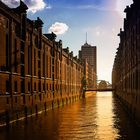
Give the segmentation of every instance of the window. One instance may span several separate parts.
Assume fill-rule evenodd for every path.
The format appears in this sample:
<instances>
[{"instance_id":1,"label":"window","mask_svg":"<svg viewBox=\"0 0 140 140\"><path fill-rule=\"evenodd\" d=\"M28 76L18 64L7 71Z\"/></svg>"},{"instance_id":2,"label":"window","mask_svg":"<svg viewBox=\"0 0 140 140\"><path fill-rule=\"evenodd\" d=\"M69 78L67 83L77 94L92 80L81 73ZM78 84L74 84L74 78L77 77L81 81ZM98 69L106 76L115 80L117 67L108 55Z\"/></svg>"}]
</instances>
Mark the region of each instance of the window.
<instances>
[{"instance_id":1,"label":"window","mask_svg":"<svg viewBox=\"0 0 140 140\"><path fill-rule=\"evenodd\" d=\"M15 37L14 44L14 49L15 55L14 56L15 68L15 72L17 72L17 41Z\"/></svg>"},{"instance_id":2,"label":"window","mask_svg":"<svg viewBox=\"0 0 140 140\"><path fill-rule=\"evenodd\" d=\"M43 75L45 78L45 52L43 55Z\"/></svg>"},{"instance_id":3,"label":"window","mask_svg":"<svg viewBox=\"0 0 140 140\"><path fill-rule=\"evenodd\" d=\"M25 66L21 65L21 76L24 77L24 67Z\"/></svg>"},{"instance_id":4,"label":"window","mask_svg":"<svg viewBox=\"0 0 140 140\"><path fill-rule=\"evenodd\" d=\"M6 23L6 27L8 30L9 26L9 20L7 18Z\"/></svg>"},{"instance_id":5,"label":"window","mask_svg":"<svg viewBox=\"0 0 140 140\"><path fill-rule=\"evenodd\" d=\"M24 64L24 54L21 53L21 64Z\"/></svg>"},{"instance_id":6,"label":"window","mask_svg":"<svg viewBox=\"0 0 140 140\"><path fill-rule=\"evenodd\" d=\"M23 104L25 104L25 96L23 96Z\"/></svg>"},{"instance_id":7,"label":"window","mask_svg":"<svg viewBox=\"0 0 140 140\"><path fill-rule=\"evenodd\" d=\"M51 89L51 83L50 85L50 91Z\"/></svg>"},{"instance_id":8,"label":"window","mask_svg":"<svg viewBox=\"0 0 140 140\"><path fill-rule=\"evenodd\" d=\"M14 91L17 92L17 81L15 81L14 84Z\"/></svg>"},{"instance_id":9,"label":"window","mask_svg":"<svg viewBox=\"0 0 140 140\"><path fill-rule=\"evenodd\" d=\"M45 84L43 82L43 91L45 91Z\"/></svg>"},{"instance_id":10,"label":"window","mask_svg":"<svg viewBox=\"0 0 140 140\"><path fill-rule=\"evenodd\" d=\"M10 35L6 34L6 70L8 70L9 64L9 36Z\"/></svg>"},{"instance_id":11,"label":"window","mask_svg":"<svg viewBox=\"0 0 140 140\"><path fill-rule=\"evenodd\" d=\"M25 93L25 84L23 79L21 82L21 93Z\"/></svg>"},{"instance_id":12,"label":"window","mask_svg":"<svg viewBox=\"0 0 140 140\"><path fill-rule=\"evenodd\" d=\"M54 74L52 74L52 79L54 82Z\"/></svg>"},{"instance_id":13,"label":"window","mask_svg":"<svg viewBox=\"0 0 140 140\"><path fill-rule=\"evenodd\" d=\"M17 96L15 96L15 103L17 103Z\"/></svg>"},{"instance_id":14,"label":"window","mask_svg":"<svg viewBox=\"0 0 140 140\"><path fill-rule=\"evenodd\" d=\"M38 77L41 78L41 72L42 71L38 70Z\"/></svg>"},{"instance_id":15,"label":"window","mask_svg":"<svg viewBox=\"0 0 140 140\"><path fill-rule=\"evenodd\" d=\"M38 44L38 37L36 35L34 42L37 48Z\"/></svg>"},{"instance_id":16,"label":"window","mask_svg":"<svg viewBox=\"0 0 140 140\"><path fill-rule=\"evenodd\" d=\"M10 86L10 84L9 80L6 80L6 94L9 94L10 87L9 89Z\"/></svg>"},{"instance_id":17,"label":"window","mask_svg":"<svg viewBox=\"0 0 140 140\"><path fill-rule=\"evenodd\" d=\"M31 72L31 49L29 45L28 47L28 73L30 76Z\"/></svg>"},{"instance_id":18,"label":"window","mask_svg":"<svg viewBox=\"0 0 140 140\"><path fill-rule=\"evenodd\" d=\"M27 38L28 36L28 41L32 40L31 39L31 35L28 31Z\"/></svg>"},{"instance_id":19,"label":"window","mask_svg":"<svg viewBox=\"0 0 140 140\"><path fill-rule=\"evenodd\" d=\"M24 52L24 42L21 41L21 46L20 51L23 52Z\"/></svg>"},{"instance_id":20,"label":"window","mask_svg":"<svg viewBox=\"0 0 140 140\"><path fill-rule=\"evenodd\" d=\"M54 64L54 58L52 58L52 64Z\"/></svg>"},{"instance_id":21,"label":"window","mask_svg":"<svg viewBox=\"0 0 140 140\"><path fill-rule=\"evenodd\" d=\"M39 60L38 63L38 68L41 68L41 64Z\"/></svg>"},{"instance_id":22,"label":"window","mask_svg":"<svg viewBox=\"0 0 140 140\"><path fill-rule=\"evenodd\" d=\"M15 24L15 32L17 37L20 37L20 25L19 24Z\"/></svg>"},{"instance_id":23,"label":"window","mask_svg":"<svg viewBox=\"0 0 140 140\"><path fill-rule=\"evenodd\" d=\"M54 66L52 66L52 72L54 72Z\"/></svg>"},{"instance_id":24,"label":"window","mask_svg":"<svg viewBox=\"0 0 140 140\"><path fill-rule=\"evenodd\" d=\"M41 92L41 82L39 82L38 85L38 91Z\"/></svg>"},{"instance_id":25,"label":"window","mask_svg":"<svg viewBox=\"0 0 140 140\"><path fill-rule=\"evenodd\" d=\"M31 87L30 82L28 82L28 90L30 93Z\"/></svg>"},{"instance_id":26,"label":"window","mask_svg":"<svg viewBox=\"0 0 140 140\"><path fill-rule=\"evenodd\" d=\"M36 50L34 48L34 75L36 75Z\"/></svg>"},{"instance_id":27,"label":"window","mask_svg":"<svg viewBox=\"0 0 140 140\"><path fill-rule=\"evenodd\" d=\"M48 61L49 59L47 54L46 59L46 74L48 78Z\"/></svg>"},{"instance_id":28,"label":"window","mask_svg":"<svg viewBox=\"0 0 140 140\"><path fill-rule=\"evenodd\" d=\"M9 104L9 97L6 98L6 103Z\"/></svg>"},{"instance_id":29,"label":"window","mask_svg":"<svg viewBox=\"0 0 140 140\"><path fill-rule=\"evenodd\" d=\"M38 56L39 60L41 57L41 53L42 52L38 51Z\"/></svg>"},{"instance_id":30,"label":"window","mask_svg":"<svg viewBox=\"0 0 140 140\"><path fill-rule=\"evenodd\" d=\"M34 91L36 91L36 83L34 83Z\"/></svg>"}]
</instances>

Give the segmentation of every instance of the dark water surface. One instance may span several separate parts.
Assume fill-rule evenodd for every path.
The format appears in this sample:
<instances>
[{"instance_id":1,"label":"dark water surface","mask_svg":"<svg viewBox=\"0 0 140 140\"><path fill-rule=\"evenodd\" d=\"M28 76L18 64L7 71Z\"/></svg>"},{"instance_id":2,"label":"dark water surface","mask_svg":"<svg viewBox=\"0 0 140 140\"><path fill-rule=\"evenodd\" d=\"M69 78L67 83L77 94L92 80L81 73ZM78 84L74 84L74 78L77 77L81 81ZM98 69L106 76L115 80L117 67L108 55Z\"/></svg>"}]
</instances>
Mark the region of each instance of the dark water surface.
<instances>
[{"instance_id":1,"label":"dark water surface","mask_svg":"<svg viewBox=\"0 0 140 140\"><path fill-rule=\"evenodd\" d=\"M8 128L0 128L0 140L140 140L140 132L134 125L125 112L117 99L113 97L111 92L98 92L93 94L85 99L81 100L77 102L63 107L48 111L47 113L42 113L37 116L30 117L27 121L23 120L16 123L11 124Z\"/></svg>"}]
</instances>

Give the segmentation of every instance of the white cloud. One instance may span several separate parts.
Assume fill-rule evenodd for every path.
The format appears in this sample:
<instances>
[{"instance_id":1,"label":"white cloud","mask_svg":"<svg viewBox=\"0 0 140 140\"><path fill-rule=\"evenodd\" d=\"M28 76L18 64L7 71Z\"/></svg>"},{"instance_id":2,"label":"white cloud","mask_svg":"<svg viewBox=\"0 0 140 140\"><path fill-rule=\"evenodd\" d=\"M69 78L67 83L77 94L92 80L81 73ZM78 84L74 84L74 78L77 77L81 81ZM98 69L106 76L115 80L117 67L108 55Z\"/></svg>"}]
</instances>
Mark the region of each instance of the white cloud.
<instances>
[{"instance_id":1,"label":"white cloud","mask_svg":"<svg viewBox=\"0 0 140 140\"><path fill-rule=\"evenodd\" d=\"M84 29L86 31L92 34L96 35L96 37L100 37L104 35L104 30L101 26L97 26L95 27L91 27Z\"/></svg>"},{"instance_id":2,"label":"white cloud","mask_svg":"<svg viewBox=\"0 0 140 140\"><path fill-rule=\"evenodd\" d=\"M64 8L73 9L88 10L90 9L91 10L106 11L116 11L122 15L124 16L124 12L123 12L127 5L129 5L133 3L132 0L114 0L115 6L115 8L113 3L112 2L110 6L110 4L106 5L99 5L93 4L85 5L71 6L66 7ZM108 1L109 1L109 0L105 0ZM110 0L111 1L113 0Z\"/></svg>"},{"instance_id":3,"label":"white cloud","mask_svg":"<svg viewBox=\"0 0 140 140\"><path fill-rule=\"evenodd\" d=\"M27 10L33 13L37 12L38 11L45 9L43 8L51 9L52 7L51 6L46 4L44 1L45 0L23 0L23 3L24 1L27 5L29 9ZM19 1L21 0L2 0L2 2L3 2L10 7L13 8L17 7L19 5Z\"/></svg>"},{"instance_id":4,"label":"white cloud","mask_svg":"<svg viewBox=\"0 0 140 140\"><path fill-rule=\"evenodd\" d=\"M73 6L63 7L69 9L74 9L87 10L91 10L104 11L114 11L114 9L110 7L106 6L96 5L80 5L76 6Z\"/></svg>"},{"instance_id":5,"label":"white cloud","mask_svg":"<svg viewBox=\"0 0 140 140\"><path fill-rule=\"evenodd\" d=\"M58 22L56 22L53 24L52 25L49 29L48 32L51 33L52 32L56 34L56 35L60 35L63 34L68 31L69 28L68 25L67 25L64 23Z\"/></svg>"},{"instance_id":6,"label":"white cloud","mask_svg":"<svg viewBox=\"0 0 140 140\"><path fill-rule=\"evenodd\" d=\"M127 5L131 5L132 4L132 0L117 0L116 6L116 10L123 16L126 15L124 13L124 9L125 9Z\"/></svg>"},{"instance_id":7,"label":"white cloud","mask_svg":"<svg viewBox=\"0 0 140 140\"><path fill-rule=\"evenodd\" d=\"M19 0L1 0L1 1L10 7L14 8L18 6L19 4Z\"/></svg>"},{"instance_id":8,"label":"white cloud","mask_svg":"<svg viewBox=\"0 0 140 140\"><path fill-rule=\"evenodd\" d=\"M101 32L100 34L100 31L96 31L96 35L99 36L100 36Z\"/></svg>"},{"instance_id":9,"label":"white cloud","mask_svg":"<svg viewBox=\"0 0 140 140\"><path fill-rule=\"evenodd\" d=\"M24 0L24 2L28 5L29 9L29 11L33 12L34 13L40 10L43 10L46 6L46 2L45 4L44 0Z\"/></svg>"}]
</instances>

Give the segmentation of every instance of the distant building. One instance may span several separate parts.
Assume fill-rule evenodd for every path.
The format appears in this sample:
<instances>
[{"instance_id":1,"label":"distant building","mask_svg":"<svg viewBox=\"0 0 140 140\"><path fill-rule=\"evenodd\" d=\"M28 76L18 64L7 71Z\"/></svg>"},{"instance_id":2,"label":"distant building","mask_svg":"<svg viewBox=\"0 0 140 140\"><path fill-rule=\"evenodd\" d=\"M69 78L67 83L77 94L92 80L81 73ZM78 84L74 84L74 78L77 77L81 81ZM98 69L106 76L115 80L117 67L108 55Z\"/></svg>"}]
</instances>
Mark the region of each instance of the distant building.
<instances>
[{"instance_id":1,"label":"distant building","mask_svg":"<svg viewBox=\"0 0 140 140\"><path fill-rule=\"evenodd\" d=\"M83 61L83 65L85 65L84 68L86 68L87 66L86 66L87 64L85 64L88 63L88 72L88 76L86 74L87 74L87 70L85 74L86 76L86 77L89 77L87 78L88 88L96 88L97 82L97 75L96 77L97 73L96 60L96 46L92 46L90 45L86 42L81 48L81 50L79 52L79 58ZM86 61L86 63L84 62Z\"/></svg>"}]
</instances>

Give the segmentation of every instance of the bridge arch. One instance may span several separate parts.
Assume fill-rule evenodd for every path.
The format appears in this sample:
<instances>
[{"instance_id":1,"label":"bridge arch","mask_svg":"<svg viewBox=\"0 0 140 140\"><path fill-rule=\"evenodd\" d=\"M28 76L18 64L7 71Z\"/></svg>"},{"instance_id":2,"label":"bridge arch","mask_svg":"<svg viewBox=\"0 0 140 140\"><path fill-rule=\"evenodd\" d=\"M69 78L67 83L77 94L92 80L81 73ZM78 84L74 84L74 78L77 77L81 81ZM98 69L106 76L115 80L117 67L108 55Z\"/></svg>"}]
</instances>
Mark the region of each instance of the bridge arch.
<instances>
[{"instance_id":1,"label":"bridge arch","mask_svg":"<svg viewBox=\"0 0 140 140\"><path fill-rule=\"evenodd\" d=\"M98 87L103 86L105 88L112 88L112 84L109 83L109 81L103 80L97 80L97 88L100 88Z\"/></svg>"}]
</instances>

